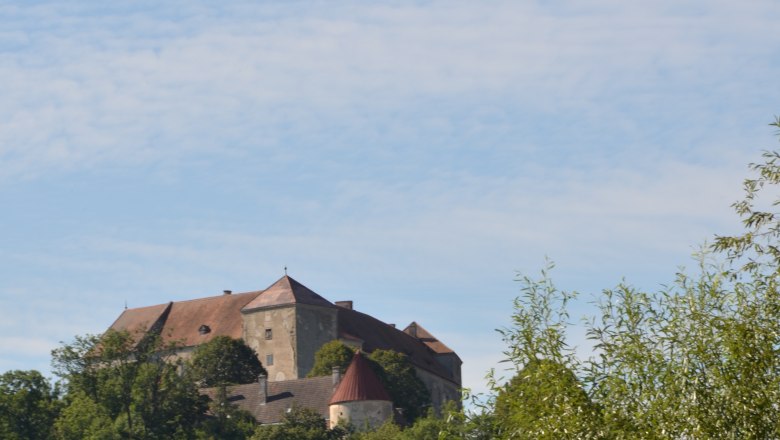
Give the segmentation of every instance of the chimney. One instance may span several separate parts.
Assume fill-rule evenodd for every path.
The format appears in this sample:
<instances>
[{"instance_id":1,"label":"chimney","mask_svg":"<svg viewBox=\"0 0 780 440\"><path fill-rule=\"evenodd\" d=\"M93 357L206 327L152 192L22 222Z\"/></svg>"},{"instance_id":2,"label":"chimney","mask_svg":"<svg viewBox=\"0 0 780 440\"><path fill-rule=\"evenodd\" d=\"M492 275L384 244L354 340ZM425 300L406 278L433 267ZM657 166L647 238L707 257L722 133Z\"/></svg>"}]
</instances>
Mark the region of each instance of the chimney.
<instances>
[{"instance_id":1,"label":"chimney","mask_svg":"<svg viewBox=\"0 0 780 440\"><path fill-rule=\"evenodd\" d=\"M332 377L333 387L336 388L339 384L341 380L341 368L338 366L334 366L332 369Z\"/></svg>"},{"instance_id":2,"label":"chimney","mask_svg":"<svg viewBox=\"0 0 780 440\"><path fill-rule=\"evenodd\" d=\"M259 390L260 404L265 405L267 400L268 390L268 382L266 374L261 374L258 376Z\"/></svg>"},{"instance_id":3,"label":"chimney","mask_svg":"<svg viewBox=\"0 0 780 440\"><path fill-rule=\"evenodd\" d=\"M353 301L349 300L350 301L336 301L335 304L340 307L351 310L353 309Z\"/></svg>"},{"instance_id":4,"label":"chimney","mask_svg":"<svg viewBox=\"0 0 780 440\"><path fill-rule=\"evenodd\" d=\"M223 294L226 295L230 295L232 294L232 290L223 290Z\"/></svg>"}]
</instances>

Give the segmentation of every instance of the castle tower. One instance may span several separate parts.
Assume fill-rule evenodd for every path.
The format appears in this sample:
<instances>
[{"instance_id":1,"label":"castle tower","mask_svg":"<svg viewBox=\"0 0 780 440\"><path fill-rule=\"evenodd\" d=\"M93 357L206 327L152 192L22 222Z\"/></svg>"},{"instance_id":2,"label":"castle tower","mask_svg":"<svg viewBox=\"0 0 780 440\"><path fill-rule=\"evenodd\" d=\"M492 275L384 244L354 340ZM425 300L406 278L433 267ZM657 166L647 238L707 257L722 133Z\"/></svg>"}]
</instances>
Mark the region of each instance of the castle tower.
<instances>
[{"instance_id":1,"label":"castle tower","mask_svg":"<svg viewBox=\"0 0 780 440\"><path fill-rule=\"evenodd\" d=\"M258 295L255 299L242 308L243 332L243 340L257 352L260 360L268 372L269 381L278 381L304 378L314 365L314 354L325 343L337 338L338 324L336 306L287 275L285 275Z\"/></svg>"},{"instance_id":2,"label":"castle tower","mask_svg":"<svg viewBox=\"0 0 780 440\"><path fill-rule=\"evenodd\" d=\"M329 418L330 428L334 427L342 420L353 425L358 430L375 429L393 417L393 405L392 400L367 361L360 352L356 352L343 378L337 387L329 403Z\"/></svg>"}]
</instances>

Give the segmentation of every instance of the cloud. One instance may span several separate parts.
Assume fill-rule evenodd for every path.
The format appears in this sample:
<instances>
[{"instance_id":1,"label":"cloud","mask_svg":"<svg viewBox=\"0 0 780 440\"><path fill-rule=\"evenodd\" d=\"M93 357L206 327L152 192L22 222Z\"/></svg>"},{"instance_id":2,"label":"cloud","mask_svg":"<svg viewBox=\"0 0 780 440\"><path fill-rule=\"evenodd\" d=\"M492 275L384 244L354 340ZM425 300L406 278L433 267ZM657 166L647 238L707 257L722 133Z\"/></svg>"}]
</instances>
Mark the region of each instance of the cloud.
<instances>
[{"instance_id":1,"label":"cloud","mask_svg":"<svg viewBox=\"0 0 780 440\"><path fill-rule=\"evenodd\" d=\"M692 121L707 121L707 114L697 115L713 102L708 93L718 87L717 98L744 96L762 80L767 86L779 68L770 63L772 32L766 32L775 21L769 4L757 2L737 11L724 2L692 11L681 11L672 2L653 7L624 6L613 2L598 2L588 9L565 3L557 10L502 1L479 9L469 3L432 3L421 5L393 6L344 3L303 10L295 6L242 4L207 21L203 7L182 5L183 10L120 11L104 8L98 17L86 15L84 7L65 9L44 3L36 8L16 8L6 45L13 47L0 69L6 87L0 129L0 150L5 178L41 175L49 171L90 169L108 164L137 165L201 154L220 156L230 151L279 156L289 140L305 151L328 149L327 143L312 144L329 125L350 121L346 130L358 139L384 120L430 115L437 107L495 102L502 108L557 117L576 111L597 131L609 116L613 128L646 134L637 117L655 113L662 121L670 106L689 110ZM446 110L441 114L444 124L457 123L457 114ZM748 71L734 67L748 63L762 67ZM338 150L356 148L352 143Z\"/></svg>"}]
</instances>

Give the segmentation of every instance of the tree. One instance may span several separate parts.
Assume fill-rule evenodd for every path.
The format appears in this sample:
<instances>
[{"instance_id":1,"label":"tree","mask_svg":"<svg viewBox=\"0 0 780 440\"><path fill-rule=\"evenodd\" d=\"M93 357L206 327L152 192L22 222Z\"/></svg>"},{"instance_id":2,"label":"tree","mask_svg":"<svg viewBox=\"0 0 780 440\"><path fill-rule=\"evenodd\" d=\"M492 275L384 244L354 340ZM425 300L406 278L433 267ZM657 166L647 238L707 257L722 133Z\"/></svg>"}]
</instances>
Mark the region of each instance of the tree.
<instances>
[{"instance_id":1,"label":"tree","mask_svg":"<svg viewBox=\"0 0 780 440\"><path fill-rule=\"evenodd\" d=\"M412 422L422 415L424 415L431 403L430 393L425 385L417 376L414 368L407 355L390 350L384 350L378 349L369 355L369 359L372 363L374 370L396 406L402 408L403 414L407 421Z\"/></svg>"},{"instance_id":2,"label":"tree","mask_svg":"<svg viewBox=\"0 0 780 440\"><path fill-rule=\"evenodd\" d=\"M192 357L189 370L193 378L199 381L202 387L226 386L232 384L242 384L255 382L261 374L268 374L258 359L257 353L240 339L234 339L227 336L216 336L210 341L199 346L195 351Z\"/></svg>"},{"instance_id":3,"label":"tree","mask_svg":"<svg viewBox=\"0 0 780 440\"><path fill-rule=\"evenodd\" d=\"M14 370L0 375L0 438L12 440L17 439L46 439L51 438L51 427L59 410L58 391L50 385L49 381L37 371L32 370L28 371Z\"/></svg>"},{"instance_id":4,"label":"tree","mask_svg":"<svg viewBox=\"0 0 780 440\"><path fill-rule=\"evenodd\" d=\"M511 376L508 382L501 384L503 378L495 378L495 371L489 375L489 385L497 395L493 404L493 419L497 438L516 439L600 438L599 415L576 375L580 363L573 350L566 342L566 335L569 324L568 304L578 294L558 290L548 275L554 265L549 261L539 280L524 276L518 279L522 284L521 295L515 299L512 326L498 330L507 346L504 352Z\"/></svg>"},{"instance_id":5,"label":"tree","mask_svg":"<svg viewBox=\"0 0 780 440\"><path fill-rule=\"evenodd\" d=\"M114 428L113 421L105 409L85 394L78 392L70 396L70 403L61 413L54 424L55 438L62 440L113 440L121 438L119 431Z\"/></svg>"},{"instance_id":6,"label":"tree","mask_svg":"<svg viewBox=\"0 0 780 440\"><path fill-rule=\"evenodd\" d=\"M141 336L110 330L101 336L77 337L72 344L66 344L53 351L53 370L66 381L68 405L56 425L61 438L110 438L111 434L127 438L156 439L192 436L200 422L205 419L206 401L200 397L195 383L179 374L181 362L163 355L172 351L174 347L163 345L158 335L150 334Z\"/></svg>"},{"instance_id":7,"label":"tree","mask_svg":"<svg viewBox=\"0 0 780 440\"><path fill-rule=\"evenodd\" d=\"M258 428L251 440L334 440L342 437L346 433L340 429L328 431L325 420L320 414L313 410L306 408L294 406L284 416L281 424L275 425L263 425Z\"/></svg>"},{"instance_id":8,"label":"tree","mask_svg":"<svg viewBox=\"0 0 780 440\"><path fill-rule=\"evenodd\" d=\"M558 291L545 275L540 281L523 278L523 294L516 300L512 327L501 330L507 345L506 357L516 375L507 385L493 387L498 393L495 416L504 437L514 421L506 408L525 408L546 417L546 432L559 432L555 437L634 439L699 438L776 438L780 437L780 310L780 214L773 211L780 199L768 199L780 183L780 153L764 153L764 163L750 165L759 176L745 180L745 197L734 205L747 229L740 235L716 237L715 245L697 255L697 268L693 275L681 270L674 282L652 293L637 289L624 282L603 292L598 302L598 312L587 324L587 336L595 342L596 356L581 363L566 344L566 332L569 325L566 307L573 294ZM534 419L522 416L523 433L534 428ZM569 398L558 399L551 397L562 393ZM546 387L560 391L544 393ZM584 389L591 403L581 394ZM780 127L780 118L772 124Z\"/></svg>"},{"instance_id":9,"label":"tree","mask_svg":"<svg viewBox=\"0 0 780 440\"><path fill-rule=\"evenodd\" d=\"M227 400L227 389L228 385L251 383L257 381L258 376L268 374L258 359L257 353L242 340L231 338L227 336L216 336L210 341L199 346L194 353L188 367L190 379L204 387L217 387L215 397L209 404L210 412L214 417L209 419L203 426L203 431L216 438L227 439L245 439L254 431L255 423L251 415L244 411L240 410Z\"/></svg>"},{"instance_id":10,"label":"tree","mask_svg":"<svg viewBox=\"0 0 780 440\"><path fill-rule=\"evenodd\" d=\"M499 391L495 404L495 417L501 428L500 438L515 439L559 439L564 438L581 439L598 437L598 411L592 403L573 372L558 363L543 358L528 363L506 384Z\"/></svg>"},{"instance_id":11,"label":"tree","mask_svg":"<svg viewBox=\"0 0 780 440\"><path fill-rule=\"evenodd\" d=\"M339 367L343 373L348 366L355 352L338 340L333 340L323 345L315 354L315 360L314 365L306 377L313 377L331 375L334 367Z\"/></svg>"}]
</instances>

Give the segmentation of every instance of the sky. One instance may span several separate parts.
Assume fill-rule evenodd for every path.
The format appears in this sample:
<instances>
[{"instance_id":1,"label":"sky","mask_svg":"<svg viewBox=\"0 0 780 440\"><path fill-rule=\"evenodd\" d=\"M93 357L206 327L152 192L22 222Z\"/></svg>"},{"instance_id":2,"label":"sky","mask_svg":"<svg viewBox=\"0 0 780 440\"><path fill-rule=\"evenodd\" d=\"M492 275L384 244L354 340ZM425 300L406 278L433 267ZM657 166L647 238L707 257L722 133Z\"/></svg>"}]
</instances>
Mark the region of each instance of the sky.
<instances>
[{"instance_id":1,"label":"sky","mask_svg":"<svg viewBox=\"0 0 780 440\"><path fill-rule=\"evenodd\" d=\"M680 267L695 265L690 255L715 235L739 232L739 219L729 206L741 196L741 183L764 150L779 148L776 130L768 125L780 111L780 4L773 0L629 2L622 0L352 2L268 1L205 2L191 0L162 2L0 1L0 371L34 368L50 375L50 350L78 335L102 333L125 308L266 288L288 271L292 277L331 301L354 300L356 309L402 327L414 319L461 355L465 387L485 391L484 373L499 365L504 347L496 328L510 325L513 299L521 293L517 274L537 275L548 257L557 264L551 275L560 288L581 293L572 307L572 342L584 356L591 350L580 321L603 291L623 281L649 291L671 282Z\"/></svg>"}]
</instances>

